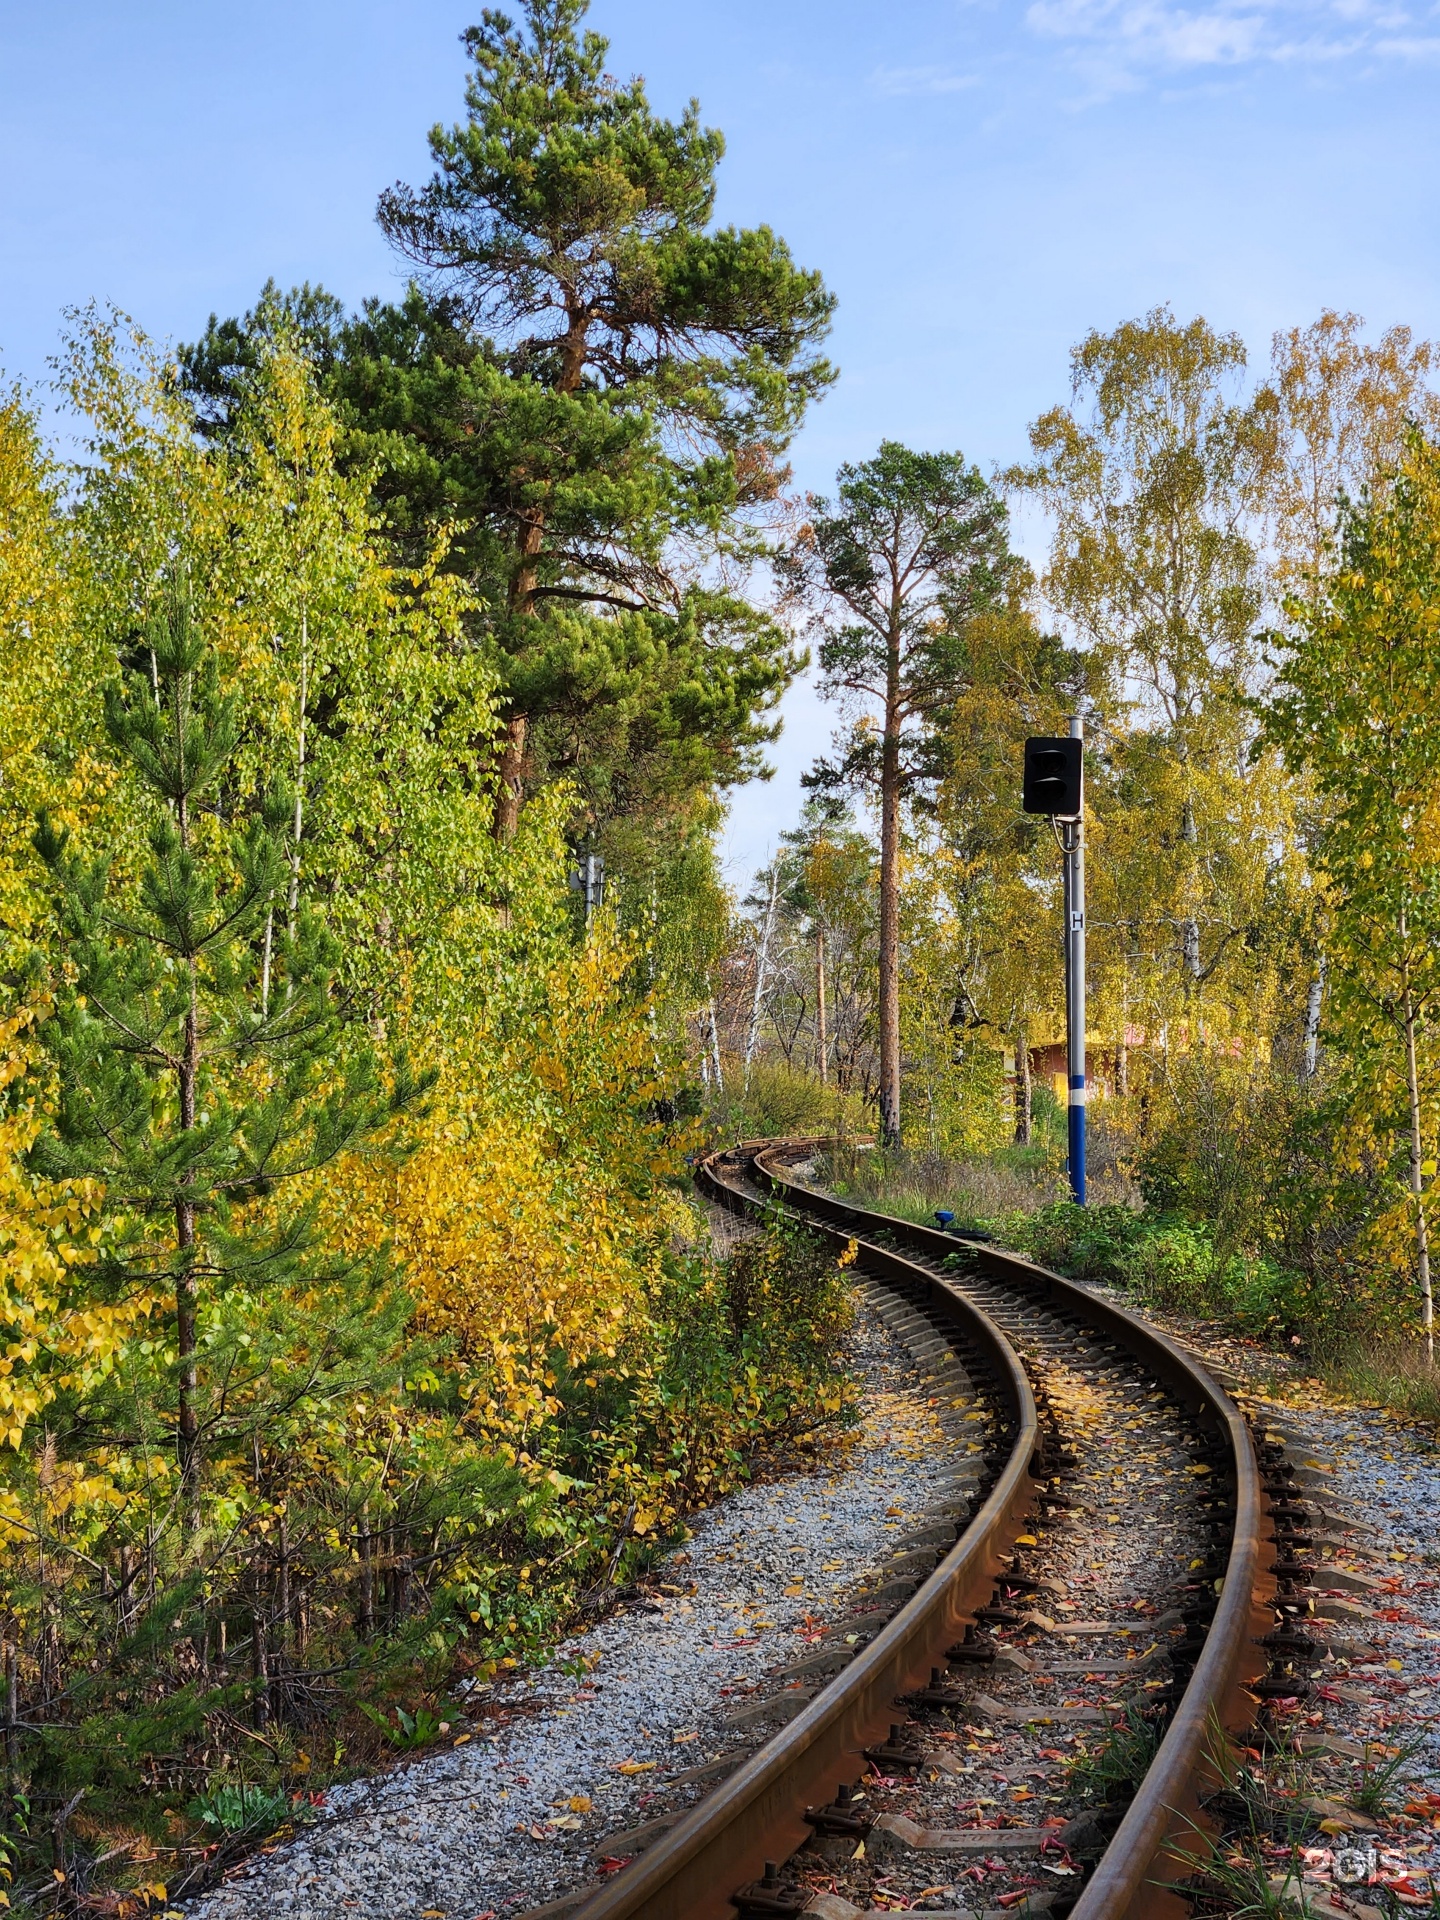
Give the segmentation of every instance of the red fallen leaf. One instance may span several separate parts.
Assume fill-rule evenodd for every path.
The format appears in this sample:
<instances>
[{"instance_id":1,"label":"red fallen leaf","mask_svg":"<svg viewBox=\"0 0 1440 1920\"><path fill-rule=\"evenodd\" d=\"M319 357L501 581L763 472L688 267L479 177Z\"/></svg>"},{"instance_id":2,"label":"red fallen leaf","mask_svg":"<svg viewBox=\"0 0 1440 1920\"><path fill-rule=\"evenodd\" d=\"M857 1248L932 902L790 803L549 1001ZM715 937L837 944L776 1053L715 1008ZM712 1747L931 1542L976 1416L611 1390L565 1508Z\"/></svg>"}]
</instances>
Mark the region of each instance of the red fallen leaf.
<instances>
[{"instance_id":1,"label":"red fallen leaf","mask_svg":"<svg viewBox=\"0 0 1440 1920\"><path fill-rule=\"evenodd\" d=\"M631 1857L607 1857L598 1862L598 1870L603 1875L611 1875L629 1865Z\"/></svg>"}]
</instances>

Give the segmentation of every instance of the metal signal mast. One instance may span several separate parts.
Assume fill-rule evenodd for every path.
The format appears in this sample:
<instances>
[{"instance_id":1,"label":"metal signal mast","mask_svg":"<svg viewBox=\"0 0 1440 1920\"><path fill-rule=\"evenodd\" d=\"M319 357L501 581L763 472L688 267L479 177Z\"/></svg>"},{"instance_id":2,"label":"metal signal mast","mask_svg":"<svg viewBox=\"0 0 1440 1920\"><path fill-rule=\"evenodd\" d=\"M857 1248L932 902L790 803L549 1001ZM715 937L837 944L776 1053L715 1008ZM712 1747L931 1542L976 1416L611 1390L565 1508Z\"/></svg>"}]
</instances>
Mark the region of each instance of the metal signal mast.
<instances>
[{"instance_id":1,"label":"metal signal mast","mask_svg":"<svg viewBox=\"0 0 1440 1920\"><path fill-rule=\"evenodd\" d=\"M1067 1068L1068 1174L1075 1203L1086 1204L1086 1079L1085 890L1083 792L1083 719L1078 715L1071 719L1068 737L1026 739L1022 807L1028 812L1050 816L1064 856L1065 971L1067 1023Z\"/></svg>"}]
</instances>

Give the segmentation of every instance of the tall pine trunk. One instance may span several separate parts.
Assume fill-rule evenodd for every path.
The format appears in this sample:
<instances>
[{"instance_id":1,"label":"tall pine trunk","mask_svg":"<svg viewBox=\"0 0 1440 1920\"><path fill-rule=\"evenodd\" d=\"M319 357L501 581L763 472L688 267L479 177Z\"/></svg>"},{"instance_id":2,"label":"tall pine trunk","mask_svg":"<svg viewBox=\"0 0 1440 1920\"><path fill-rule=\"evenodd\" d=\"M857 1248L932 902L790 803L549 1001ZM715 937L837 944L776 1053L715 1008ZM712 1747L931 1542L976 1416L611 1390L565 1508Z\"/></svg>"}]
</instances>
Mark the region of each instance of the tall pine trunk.
<instances>
[{"instance_id":1,"label":"tall pine trunk","mask_svg":"<svg viewBox=\"0 0 1440 1920\"><path fill-rule=\"evenodd\" d=\"M197 1341L198 1279L194 1268L195 1206L185 1190L193 1176L186 1174L175 1204L177 1247L176 1294L177 1394L177 1461L181 1484L181 1511L189 1531L198 1531L200 1490ZM189 994L178 1073L179 1118L182 1130L191 1131L196 1125L199 1056L198 993L197 962L193 955L188 959ZM189 836L188 803L183 789L177 803L177 826L182 849L188 850Z\"/></svg>"},{"instance_id":2,"label":"tall pine trunk","mask_svg":"<svg viewBox=\"0 0 1440 1920\"><path fill-rule=\"evenodd\" d=\"M900 755L900 641L897 618L891 633L881 771L881 825L879 959L879 1074L878 1097L881 1147L891 1150L901 1145L901 1101L899 971Z\"/></svg>"},{"instance_id":3,"label":"tall pine trunk","mask_svg":"<svg viewBox=\"0 0 1440 1920\"><path fill-rule=\"evenodd\" d=\"M500 753L493 827L494 838L502 842L510 841L517 829L522 800L529 714L514 710L506 717ZM528 618L533 614L536 590L540 583L538 561L543 545L546 522L546 508L538 505L524 516L524 528L509 597L511 617ZM569 395L579 390L585 373L589 316L577 302L571 301L568 308L568 327L561 345L561 371L556 390Z\"/></svg>"},{"instance_id":4,"label":"tall pine trunk","mask_svg":"<svg viewBox=\"0 0 1440 1920\"><path fill-rule=\"evenodd\" d=\"M1031 1141L1033 1106L1033 1084L1030 1056L1028 1023L1022 1021L1017 1026L1015 1037L1016 1063L1016 1104L1014 1137L1017 1144L1027 1147Z\"/></svg>"}]
</instances>

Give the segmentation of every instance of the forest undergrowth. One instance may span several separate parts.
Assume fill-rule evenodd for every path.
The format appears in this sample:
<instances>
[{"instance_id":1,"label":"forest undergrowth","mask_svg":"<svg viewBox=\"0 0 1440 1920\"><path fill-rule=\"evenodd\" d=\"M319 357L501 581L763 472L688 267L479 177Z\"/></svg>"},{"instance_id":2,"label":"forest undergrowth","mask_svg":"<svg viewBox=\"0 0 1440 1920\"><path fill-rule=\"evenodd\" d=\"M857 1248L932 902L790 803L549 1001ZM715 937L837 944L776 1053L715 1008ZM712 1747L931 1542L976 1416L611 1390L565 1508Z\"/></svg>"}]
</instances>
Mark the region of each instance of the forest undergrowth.
<instances>
[{"instance_id":1,"label":"forest undergrowth","mask_svg":"<svg viewBox=\"0 0 1440 1920\"><path fill-rule=\"evenodd\" d=\"M969 1157L841 1145L820 1158L816 1176L860 1204L929 1225L940 1210L1070 1277L1124 1290L1141 1306L1208 1324L1271 1349L1288 1372L1298 1365L1338 1396L1428 1422L1440 1421L1440 1380L1413 1336L1413 1296L1388 1259L1385 1239L1366 1234L1367 1218L1344 1217L1346 1199L1360 1214L1354 1183L1306 1184L1310 1207L1298 1222L1293 1187L1300 1169L1282 1164L1318 1124L1309 1103L1295 1102L1289 1113L1297 1134L1268 1162L1256 1155L1253 1127L1240 1136L1215 1125L1216 1101L1169 1102L1163 1116L1115 1101L1091 1108L1094 1176L1083 1208L1070 1199L1064 1168L1064 1112L1044 1090L1036 1098L1031 1142ZM1283 1173L1284 1191L1265 1193ZM1187 1077L1214 1073L1200 1064Z\"/></svg>"}]
</instances>

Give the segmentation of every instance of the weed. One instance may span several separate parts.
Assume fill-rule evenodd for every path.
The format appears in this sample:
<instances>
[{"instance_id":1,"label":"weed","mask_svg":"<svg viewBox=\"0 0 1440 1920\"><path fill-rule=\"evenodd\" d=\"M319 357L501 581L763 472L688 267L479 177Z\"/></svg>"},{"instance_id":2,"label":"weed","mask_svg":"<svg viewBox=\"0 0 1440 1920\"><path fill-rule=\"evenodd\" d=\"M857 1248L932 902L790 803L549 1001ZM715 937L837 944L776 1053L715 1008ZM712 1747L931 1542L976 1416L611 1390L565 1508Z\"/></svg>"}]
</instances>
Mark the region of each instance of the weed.
<instances>
[{"instance_id":1,"label":"weed","mask_svg":"<svg viewBox=\"0 0 1440 1920\"><path fill-rule=\"evenodd\" d=\"M409 1751L430 1744L442 1733L448 1731L448 1724L427 1708L418 1706L413 1713L397 1706L393 1723L382 1710L360 1701L360 1709L381 1731L396 1750Z\"/></svg>"},{"instance_id":2,"label":"weed","mask_svg":"<svg viewBox=\"0 0 1440 1920\"><path fill-rule=\"evenodd\" d=\"M1359 1782L1346 1798L1350 1806L1372 1818L1379 1819L1389 1811L1392 1800L1403 1797L1410 1784L1405 1775L1407 1767L1417 1754L1425 1750L1428 1740L1423 1736L1394 1749L1366 1741L1361 1761Z\"/></svg>"},{"instance_id":3,"label":"weed","mask_svg":"<svg viewBox=\"0 0 1440 1920\"><path fill-rule=\"evenodd\" d=\"M1123 1721L1116 1723L1101 1743L1078 1759L1071 1768L1071 1783L1083 1797L1096 1801L1112 1801L1128 1797L1143 1779L1153 1760L1158 1747L1160 1730L1154 1721L1146 1717L1139 1706L1134 1702L1127 1704Z\"/></svg>"},{"instance_id":4,"label":"weed","mask_svg":"<svg viewBox=\"0 0 1440 1920\"><path fill-rule=\"evenodd\" d=\"M294 1809L287 1792L242 1781L222 1780L189 1804L187 1811L192 1819L227 1834L255 1834L271 1832L293 1816Z\"/></svg>"},{"instance_id":5,"label":"weed","mask_svg":"<svg viewBox=\"0 0 1440 1920\"><path fill-rule=\"evenodd\" d=\"M1304 1890L1299 1852L1295 1852L1283 1872L1269 1871L1259 1858L1238 1849L1216 1855L1205 1865L1203 1902L1227 1920L1308 1920L1314 1910Z\"/></svg>"}]
</instances>

